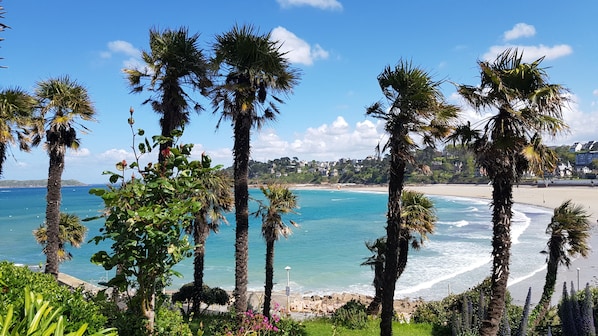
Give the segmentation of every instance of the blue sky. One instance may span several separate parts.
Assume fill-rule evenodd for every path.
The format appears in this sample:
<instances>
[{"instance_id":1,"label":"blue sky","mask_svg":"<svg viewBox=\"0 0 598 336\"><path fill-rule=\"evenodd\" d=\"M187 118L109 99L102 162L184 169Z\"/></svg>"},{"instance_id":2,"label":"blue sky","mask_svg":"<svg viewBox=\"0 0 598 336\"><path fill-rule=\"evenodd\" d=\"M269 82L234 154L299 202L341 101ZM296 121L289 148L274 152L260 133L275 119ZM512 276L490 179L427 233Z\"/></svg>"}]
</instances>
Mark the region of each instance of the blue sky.
<instances>
[{"instance_id":1,"label":"blue sky","mask_svg":"<svg viewBox=\"0 0 598 336\"><path fill-rule=\"evenodd\" d=\"M543 56L551 82L561 84L570 89L572 102L564 114L572 132L546 142L556 145L594 140L598 123L598 39L597 2L589 0L549 3L537 1L428 1L268 0L203 1L189 0L166 1L140 0L73 1L4 0L4 23L11 27L0 34L5 40L0 43L0 64L8 67L0 70L1 88L18 87L32 91L37 81L67 75L87 88L97 110L97 122L85 124L92 132L80 135L82 145L78 152L68 151L63 179L76 179L88 183L104 183L108 180L101 172L114 169L115 162L132 159L132 137L127 122L129 107L135 108L136 128L144 128L148 135L159 134L158 115L141 102L148 97L145 93L131 94L122 69L139 64L140 50L148 50L149 30L153 27L161 29L187 27L190 33L200 33L200 46L209 55L215 35L229 31L236 24L252 24L263 33L269 32L289 50L288 58L302 73L300 82L282 107L277 120L252 133L252 159L262 161L287 156L307 160L333 160L341 158L363 158L374 153L374 147L384 137L383 126L376 120L365 116L365 108L383 97L375 79L386 65L394 66L400 59L406 59L432 74L435 79L470 85L479 85L478 59L491 59L506 48L516 47L523 51L524 58L531 61ZM216 131L218 115L214 115L208 101L199 99L206 111L193 115L182 142L195 144L196 153L205 151L217 164L232 165L232 130L226 122ZM47 179L48 157L41 147L26 154L12 147L1 179ZM451 103L462 105L451 83L443 85L443 92ZM463 120L480 120L479 116L467 106L463 106Z\"/></svg>"}]
</instances>

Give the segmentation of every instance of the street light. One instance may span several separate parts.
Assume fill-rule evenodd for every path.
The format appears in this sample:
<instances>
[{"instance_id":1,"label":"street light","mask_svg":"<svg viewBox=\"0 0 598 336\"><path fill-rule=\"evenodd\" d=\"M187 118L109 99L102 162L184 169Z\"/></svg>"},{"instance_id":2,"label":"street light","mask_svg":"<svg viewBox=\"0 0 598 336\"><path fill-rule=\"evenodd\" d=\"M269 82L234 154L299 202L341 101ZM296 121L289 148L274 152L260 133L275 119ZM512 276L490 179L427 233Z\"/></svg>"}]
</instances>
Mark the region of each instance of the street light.
<instances>
[{"instance_id":1,"label":"street light","mask_svg":"<svg viewBox=\"0 0 598 336\"><path fill-rule=\"evenodd\" d=\"M286 304L287 315L290 314L290 272L291 268L290 266L286 266L285 269L287 273L287 284L286 289L287 305Z\"/></svg>"},{"instance_id":2,"label":"street light","mask_svg":"<svg viewBox=\"0 0 598 336\"><path fill-rule=\"evenodd\" d=\"M578 266L577 271L577 289L579 292L580 288L580 269Z\"/></svg>"}]
</instances>

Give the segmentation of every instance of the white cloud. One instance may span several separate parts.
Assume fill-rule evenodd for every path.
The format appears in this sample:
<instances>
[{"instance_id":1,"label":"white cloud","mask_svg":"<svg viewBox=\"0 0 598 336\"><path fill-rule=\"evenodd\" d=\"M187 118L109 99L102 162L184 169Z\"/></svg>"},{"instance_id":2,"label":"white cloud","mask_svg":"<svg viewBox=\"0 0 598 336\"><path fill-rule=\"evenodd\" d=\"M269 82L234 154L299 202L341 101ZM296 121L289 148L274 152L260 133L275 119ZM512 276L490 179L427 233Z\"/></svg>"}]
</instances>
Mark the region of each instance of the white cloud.
<instances>
[{"instance_id":1,"label":"white cloud","mask_svg":"<svg viewBox=\"0 0 598 336\"><path fill-rule=\"evenodd\" d=\"M324 124L317 127L309 127L305 132L296 134L289 140L281 138L273 129L263 130L257 135L256 139L252 144L252 159L260 161L265 161L281 157L297 157L304 160L333 160L341 158L363 158L375 154L375 147L383 136L384 129L380 125L380 120L376 123L369 120L360 121L350 126L343 117L339 116L330 124Z\"/></svg>"},{"instance_id":2,"label":"white cloud","mask_svg":"<svg viewBox=\"0 0 598 336\"><path fill-rule=\"evenodd\" d=\"M321 9L340 10L342 10L342 5L339 1L335 0L277 0L277 1L281 7L285 8L297 6L309 6Z\"/></svg>"},{"instance_id":3,"label":"white cloud","mask_svg":"<svg viewBox=\"0 0 598 336\"><path fill-rule=\"evenodd\" d=\"M523 62L529 62L534 61L544 56L546 60L551 60L563 57L571 54L573 50L571 46L564 44L552 46L546 46L541 44L537 46L511 45L503 45L491 46L489 50L482 56L484 60L492 61L495 60L497 55L508 49L518 49L519 52L523 52Z\"/></svg>"},{"instance_id":4,"label":"white cloud","mask_svg":"<svg viewBox=\"0 0 598 336\"><path fill-rule=\"evenodd\" d=\"M126 41L119 40L115 40L107 43L107 50L100 53L100 57L105 58L111 58L115 55L122 55L129 56L122 62L124 68L141 68L143 65L141 61L140 62L141 51L133 46L132 44Z\"/></svg>"},{"instance_id":5,"label":"white cloud","mask_svg":"<svg viewBox=\"0 0 598 336\"><path fill-rule=\"evenodd\" d=\"M534 26L523 23L518 23L510 30L505 32L504 35L504 41L508 41L516 39L523 37L531 37L535 35L536 31Z\"/></svg>"},{"instance_id":6,"label":"white cloud","mask_svg":"<svg viewBox=\"0 0 598 336\"><path fill-rule=\"evenodd\" d=\"M69 152L71 157L88 157L90 154L90 150L87 148L80 148L76 150L72 150Z\"/></svg>"},{"instance_id":7,"label":"white cloud","mask_svg":"<svg viewBox=\"0 0 598 336\"><path fill-rule=\"evenodd\" d=\"M594 89L596 90L593 90L593 93L592 91L593 95L594 95L598 96L598 89Z\"/></svg>"},{"instance_id":8,"label":"white cloud","mask_svg":"<svg viewBox=\"0 0 598 336\"><path fill-rule=\"evenodd\" d=\"M114 41L108 42L108 48L110 53L113 53L124 54L128 56L135 57L139 57L141 54L140 50L134 47L131 43L124 41L121 40L118 40Z\"/></svg>"},{"instance_id":9,"label":"white cloud","mask_svg":"<svg viewBox=\"0 0 598 336\"><path fill-rule=\"evenodd\" d=\"M295 34L280 26L273 29L271 33L271 40L281 44L280 51L288 53L286 55L291 63L297 63L307 65L312 65L315 60L322 59L327 59L330 54L320 46L316 44L313 48L305 41L296 36Z\"/></svg>"},{"instance_id":10,"label":"white cloud","mask_svg":"<svg viewBox=\"0 0 598 336\"><path fill-rule=\"evenodd\" d=\"M115 148L107 150L99 155L99 159L104 162L116 163L117 162L124 160L131 161L135 159L135 157L133 153L129 151L122 149L113 149Z\"/></svg>"}]
</instances>

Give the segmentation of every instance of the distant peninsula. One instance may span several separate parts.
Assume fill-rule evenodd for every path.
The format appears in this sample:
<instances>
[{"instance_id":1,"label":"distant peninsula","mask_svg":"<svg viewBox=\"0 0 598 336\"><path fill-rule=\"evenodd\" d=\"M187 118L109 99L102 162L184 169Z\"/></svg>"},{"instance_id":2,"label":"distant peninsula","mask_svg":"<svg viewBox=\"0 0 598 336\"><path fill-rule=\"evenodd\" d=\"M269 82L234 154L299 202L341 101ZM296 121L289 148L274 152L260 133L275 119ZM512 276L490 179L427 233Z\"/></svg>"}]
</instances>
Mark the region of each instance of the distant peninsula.
<instances>
[{"instance_id":1,"label":"distant peninsula","mask_svg":"<svg viewBox=\"0 0 598 336\"><path fill-rule=\"evenodd\" d=\"M26 188L47 187L47 178L42 180L0 180L0 188ZM86 184L76 180L62 180L62 186L84 186L88 184Z\"/></svg>"}]
</instances>

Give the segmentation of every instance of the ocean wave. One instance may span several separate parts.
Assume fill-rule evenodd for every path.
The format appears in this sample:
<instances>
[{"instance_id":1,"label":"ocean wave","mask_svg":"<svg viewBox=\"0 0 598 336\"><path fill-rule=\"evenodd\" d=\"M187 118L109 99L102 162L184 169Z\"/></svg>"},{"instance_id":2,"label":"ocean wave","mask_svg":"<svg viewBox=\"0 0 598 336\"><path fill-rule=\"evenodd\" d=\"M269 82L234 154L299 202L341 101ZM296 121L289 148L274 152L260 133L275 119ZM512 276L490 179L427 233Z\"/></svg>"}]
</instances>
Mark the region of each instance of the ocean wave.
<instances>
[{"instance_id":1,"label":"ocean wave","mask_svg":"<svg viewBox=\"0 0 598 336\"><path fill-rule=\"evenodd\" d=\"M428 289L439 283L456 277L460 275L474 270L478 268L482 267L490 262L492 258L488 257L487 258L479 259L476 262L472 263L465 267L459 268L457 271L445 274L438 277L434 277L432 280L421 282L415 285L396 291L396 294L407 296L407 294L413 294L425 289Z\"/></svg>"},{"instance_id":2,"label":"ocean wave","mask_svg":"<svg viewBox=\"0 0 598 336\"><path fill-rule=\"evenodd\" d=\"M513 279L509 279L508 282L507 286L515 285L516 284L527 279L532 277L536 274L545 270L546 269L546 265L543 265L543 266L529 273Z\"/></svg>"},{"instance_id":3,"label":"ocean wave","mask_svg":"<svg viewBox=\"0 0 598 336\"><path fill-rule=\"evenodd\" d=\"M466 226L470 224L467 220L461 220L457 221L438 221L437 224L448 225L454 226L457 227L462 227Z\"/></svg>"}]
</instances>

